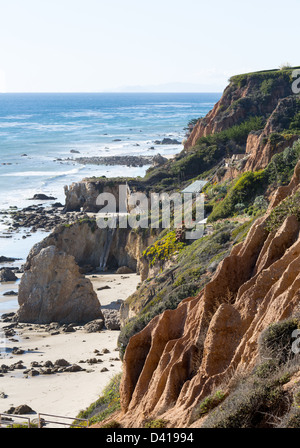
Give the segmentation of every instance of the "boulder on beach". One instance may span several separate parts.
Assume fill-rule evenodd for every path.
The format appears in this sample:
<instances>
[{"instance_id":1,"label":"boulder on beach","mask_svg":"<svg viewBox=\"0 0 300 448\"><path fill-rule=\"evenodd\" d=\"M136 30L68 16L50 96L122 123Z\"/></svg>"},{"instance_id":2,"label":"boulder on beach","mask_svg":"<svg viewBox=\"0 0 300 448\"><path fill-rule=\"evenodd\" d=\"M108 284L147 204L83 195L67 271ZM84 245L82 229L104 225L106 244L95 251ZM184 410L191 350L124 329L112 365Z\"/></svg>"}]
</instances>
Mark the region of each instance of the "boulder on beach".
<instances>
[{"instance_id":1,"label":"boulder on beach","mask_svg":"<svg viewBox=\"0 0 300 448\"><path fill-rule=\"evenodd\" d=\"M117 269L116 274L127 274L134 273L134 271L127 266L122 266Z\"/></svg>"},{"instance_id":2,"label":"boulder on beach","mask_svg":"<svg viewBox=\"0 0 300 448\"><path fill-rule=\"evenodd\" d=\"M21 415L32 414L36 414L36 413L31 407L26 404L22 405L21 405L15 408L16 407L11 407L7 412L8 414Z\"/></svg>"},{"instance_id":3,"label":"boulder on beach","mask_svg":"<svg viewBox=\"0 0 300 448\"><path fill-rule=\"evenodd\" d=\"M120 329L121 324L120 321L120 315L118 310L106 309L108 310L103 310L104 317L105 321L105 327L109 330L115 330L119 331Z\"/></svg>"},{"instance_id":4,"label":"boulder on beach","mask_svg":"<svg viewBox=\"0 0 300 448\"><path fill-rule=\"evenodd\" d=\"M20 282L18 299L20 307L17 313L18 322L45 324L53 322L64 324L76 323L83 324L96 319L103 319L99 301L90 280L80 273L79 268L75 261L74 257L58 250L55 246L48 246L40 251L32 260L30 269L25 272Z\"/></svg>"},{"instance_id":5,"label":"boulder on beach","mask_svg":"<svg viewBox=\"0 0 300 448\"><path fill-rule=\"evenodd\" d=\"M14 274L13 270L12 270L8 268L4 268L0 270L0 282L10 282L18 280L18 277Z\"/></svg>"},{"instance_id":6,"label":"boulder on beach","mask_svg":"<svg viewBox=\"0 0 300 448\"><path fill-rule=\"evenodd\" d=\"M98 319L93 321L92 321L88 323L84 326L84 330L88 333L98 332L102 330L104 326L104 320L102 319Z\"/></svg>"}]
</instances>

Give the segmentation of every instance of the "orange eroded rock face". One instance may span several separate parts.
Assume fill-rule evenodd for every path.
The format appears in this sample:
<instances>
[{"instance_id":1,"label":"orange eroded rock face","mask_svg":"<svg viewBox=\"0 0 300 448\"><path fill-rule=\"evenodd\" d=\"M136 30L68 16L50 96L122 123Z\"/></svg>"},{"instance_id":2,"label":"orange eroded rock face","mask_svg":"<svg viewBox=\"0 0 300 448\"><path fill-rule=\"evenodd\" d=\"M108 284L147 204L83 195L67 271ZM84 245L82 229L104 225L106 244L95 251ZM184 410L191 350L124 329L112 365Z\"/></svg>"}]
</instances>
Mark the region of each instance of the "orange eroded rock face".
<instances>
[{"instance_id":1,"label":"orange eroded rock face","mask_svg":"<svg viewBox=\"0 0 300 448\"><path fill-rule=\"evenodd\" d=\"M260 80L250 76L242 86L241 86L232 81L225 89L221 98L215 105L213 109L203 118L198 121L191 133L185 144L186 150L196 145L198 138L220 132L242 122L252 116L270 116L277 109L281 99L292 96L290 81L279 77L271 90L270 95L264 96L263 101L258 101L257 96L260 92L261 82ZM272 124L275 129L274 119L269 122L269 128ZM289 101L296 101L295 96ZM280 106L282 108L284 104Z\"/></svg>"},{"instance_id":2,"label":"orange eroded rock face","mask_svg":"<svg viewBox=\"0 0 300 448\"><path fill-rule=\"evenodd\" d=\"M183 427L189 426L192 409L218 386L225 387L233 376L253 368L258 356L258 339L262 331L272 323L289 317L298 306L300 298L300 225L295 216L288 216L279 229L269 233L265 230L265 223L272 209L270 208L265 216L257 220L251 228L245 241L234 247L230 256L223 260L211 281L197 297L184 299L175 310L168 310L153 319L142 331L131 338L124 356L124 371L120 389L122 411L117 419L126 427L136 427L143 426L145 420L151 418L162 418L169 422L168 426ZM289 186L279 190L273 201L273 206L299 188L300 162L296 167L294 176Z\"/></svg>"}]
</instances>

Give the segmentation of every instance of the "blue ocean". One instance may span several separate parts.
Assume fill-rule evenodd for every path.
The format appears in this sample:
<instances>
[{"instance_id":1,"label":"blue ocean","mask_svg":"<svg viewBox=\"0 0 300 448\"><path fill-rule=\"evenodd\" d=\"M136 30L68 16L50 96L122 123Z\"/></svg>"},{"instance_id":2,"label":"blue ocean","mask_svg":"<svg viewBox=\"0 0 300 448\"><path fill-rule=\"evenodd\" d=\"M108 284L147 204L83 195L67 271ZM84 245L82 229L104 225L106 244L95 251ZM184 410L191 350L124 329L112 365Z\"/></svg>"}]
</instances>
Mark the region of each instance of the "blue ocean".
<instances>
[{"instance_id":1,"label":"blue ocean","mask_svg":"<svg viewBox=\"0 0 300 448\"><path fill-rule=\"evenodd\" d=\"M0 94L0 209L16 206L20 207L28 205L27 199L34 194L42 192L56 196L60 201L64 201L63 187L88 176L143 175L147 167L138 168L80 165L73 160L56 160L80 157L122 155L138 155L171 154L178 152L182 149L182 145L173 145L155 146L152 142L168 137L182 141L185 136L185 128L189 120L203 116L209 111L220 98L220 94L200 93L130 93L56 94Z\"/></svg>"},{"instance_id":2,"label":"blue ocean","mask_svg":"<svg viewBox=\"0 0 300 448\"><path fill-rule=\"evenodd\" d=\"M73 160L78 157L125 155L170 155L180 152L183 148L182 144L170 145L155 145L154 141L168 137L181 142L185 137L187 124L192 119L205 116L219 99L222 94L212 93L136 93L54 94L0 94L0 212L13 207L22 208L37 202L27 200L37 193L42 193L56 197L64 205L64 186L90 176L143 176L148 166L140 167L82 165ZM16 265L23 264L31 247L46 235L41 231L30 234L30 230L19 230L11 234L7 231L10 222L0 217L0 255L20 258ZM16 285L2 284L0 288L0 314L8 309L17 309L17 299L4 297L2 292L17 288Z\"/></svg>"}]
</instances>

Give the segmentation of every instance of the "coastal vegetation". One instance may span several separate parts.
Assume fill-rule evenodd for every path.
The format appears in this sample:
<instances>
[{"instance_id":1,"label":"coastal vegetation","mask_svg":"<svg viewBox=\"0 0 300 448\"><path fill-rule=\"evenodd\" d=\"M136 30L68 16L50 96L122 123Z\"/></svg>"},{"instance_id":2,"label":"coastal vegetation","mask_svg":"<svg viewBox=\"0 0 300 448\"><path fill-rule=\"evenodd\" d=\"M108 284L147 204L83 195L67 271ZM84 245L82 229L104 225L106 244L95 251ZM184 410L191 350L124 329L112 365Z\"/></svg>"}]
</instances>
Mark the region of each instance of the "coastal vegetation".
<instances>
[{"instance_id":1,"label":"coastal vegetation","mask_svg":"<svg viewBox=\"0 0 300 448\"><path fill-rule=\"evenodd\" d=\"M152 278L148 278L127 301L128 305L136 308L138 302L139 314L131 319L122 327L119 342L122 355L125 350L130 338L148 324L152 318L166 310L176 308L182 299L197 294L209 280L211 275L223 259L228 256L233 245L241 242L245 239L250 228L254 221L265 212L268 206L267 193L280 186L288 184L300 155L300 142L296 142L293 146L285 149L282 153L274 155L267 167L256 172L246 172L232 182L220 184L208 184L204 189L207 199L206 206L211 209L207 220L213 224L213 233L191 243L176 242L175 229L167 233L166 230L159 235L156 242L145 250L143 255L151 267L160 265L160 273ZM287 216L293 214L300 218L300 208L299 192L282 203L273 210L267 221L266 230L272 231L278 228ZM168 268L164 268L164 263L173 256L173 263Z\"/></svg>"},{"instance_id":2,"label":"coastal vegetation","mask_svg":"<svg viewBox=\"0 0 300 448\"><path fill-rule=\"evenodd\" d=\"M100 397L85 410L81 411L77 416L77 418L88 419L89 421L89 425L101 422L108 418L113 413L120 409L120 396L119 389L121 377L121 374L118 374L112 378L103 391ZM110 426L105 427L118 427L118 425L110 423Z\"/></svg>"},{"instance_id":3,"label":"coastal vegetation","mask_svg":"<svg viewBox=\"0 0 300 448\"><path fill-rule=\"evenodd\" d=\"M294 67L284 66L278 69L266 70L232 76L229 80L231 84L232 83L236 85L240 88L247 84L250 80L260 81L262 87L260 88L262 95L270 94L275 83L283 79L289 82L293 82L292 72L300 67Z\"/></svg>"},{"instance_id":4,"label":"coastal vegetation","mask_svg":"<svg viewBox=\"0 0 300 448\"><path fill-rule=\"evenodd\" d=\"M227 398L219 400L215 400L216 405L208 409L208 416L199 426L203 428L268 428L281 427L300 428L299 409L299 389L298 382L288 388L286 386L294 375L300 368L299 357L291 351L292 337L293 331L299 328L299 320L294 317L270 325L261 335L259 341L259 350L260 360L250 374L243 376L227 388ZM197 407L198 413L194 412L194 419L204 416L199 412L204 406L205 401Z\"/></svg>"},{"instance_id":5,"label":"coastal vegetation","mask_svg":"<svg viewBox=\"0 0 300 448\"><path fill-rule=\"evenodd\" d=\"M138 314L123 325L119 338L120 354L123 355L130 339L133 335L140 331L155 317L167 309L175 309L184 298L197 295L209 280L219 264L229 253L234 244L244 239L252 221L248 219L246 223L241 224L237 221L229 221L216 224L212 233L188 244L174 243L174 231L167 233L165 237L155 243L144 252L144 257L150 257L150 262L154 260L159 264L159 257L163 252L164 256L170 249L169 244L164 252L161 248L162 241L171 241L173 259L171 264L167 267L161 266L159 273L147 278L133 295L128 298L126 302L129 307L139 309ZM167 261L164 257L161 261Z\"/></svg>"},{"instance_id":6,"label":"coastal vegetation","mask_svg":"<svg viewBox=\"0 0 300 448\"><path fill-rule=\"evenodd\" d=\"M296 192L295 194L290 196L283 201L277 206L273 209L267 221L266 225L266 229L268 232L272 232L280 227L286 218L293 215L297 218L300 223L300 192Z\"/></svg>"},{"instance_id":7,"label":"coastal vegetation","mask_svg":"<svg viewBox=\"0 0 300 448\"><path fill-rule=\"evenodd\" d=\"M266 168L255 172L249 171L242 174L236 179L229 183L219 184L215 186L210 184L205 187L205 191L208 197L207 204L210 213L208 219L209 222L234 216L240 214L241 211L247 214L256 214L266 209L268 204L267 199L269 193L280 186L288 184L292 176L295 167L300 157L300 142L296 141L293 146L287 148L281 153L274 155Z\"/></svg>"},{"instance_id":8,"label":"coastal vegetation","mask_svg":"<svg viewBox=\"0 0 300 448\"><path fill-rule=\"evenodd\" d=\"M215 167L224 157L228 157L235 153L244 153L246 141L249 133L263 128L265 123L264 117L254 116L246 120L223 131L205 136L199 138L195 146L186 153L184 151L177 156L174 161L169 162L167 166L156 168L149 168L145 177L144 182L154 185L154 181L156 182L155 189L159 191L167 187L167 190L173 189L179 187L182 182L186 182L187 180L197 178Z\"/></svg>"}]
</instances>

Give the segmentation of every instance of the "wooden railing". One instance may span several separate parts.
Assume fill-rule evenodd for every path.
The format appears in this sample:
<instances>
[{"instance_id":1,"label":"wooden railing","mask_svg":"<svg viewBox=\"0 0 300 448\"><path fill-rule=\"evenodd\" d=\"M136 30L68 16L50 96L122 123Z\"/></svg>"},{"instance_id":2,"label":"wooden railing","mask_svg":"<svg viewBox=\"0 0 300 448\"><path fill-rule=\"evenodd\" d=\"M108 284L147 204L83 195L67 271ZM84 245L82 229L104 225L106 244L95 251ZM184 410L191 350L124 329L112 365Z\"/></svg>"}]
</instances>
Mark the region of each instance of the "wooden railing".
<instances>
[{"instance_id":1,"label":"wooden railing","mask_svg":"<svg viewBox=\"0 0 300 448\"><path fill-rule=\"evenodd\" d=\"M63 416L54 415L50 414L39 413L37 420L38 422L36 427L41 428L47 424L59 425L71 427L84 428L89 428L89 421L86 419L75 418ZM32 423L30 418L26 417L20 416L13 414L0 413L0 428L6 427L10 427L16 424L15 419L21 419L24 426L28 426L28 428L32 427ZM70 420L70 422L62 421L64 420ZM48 419L50 416L51 420Z\"/></svg>"},{"instance_id":2,"label":"wooden railing","mask_svg":"<svg viewBox=\"0 0 300 448\"><path fill-rule=\"evenodd\" d=\"M28 422L26 424L30 429L30 418L25 417L21 416L3 413L0 413L0 428L8 426L13 426L11 425L15 424L14 419L22 419L23 421L23 422L19 424L25 423L24 422L24 420ZM5 418L5 417L9 417L7 418ZM4 418L3 420L3 416Z\"/></svg>"},{"instance_id":3,"label":"wooden railing","mask_svg":"<svg viewBox=\"0 0 300 448\"><path fill-rule=\"evenodd\" d=\"M86 419L72 418L70 417L60 416L48 414L39 413L38 416L38 426L39 428L43 427L44 424L51 423L57 425L62 425L72 427L78 427L87 428L89 425L89 421ZM70 423L59 421L47 420L43 417L49 417L57 419L70 420L75 423ZM79 424L84 422L84 425Z\"/></svg>"}]
</instances>

